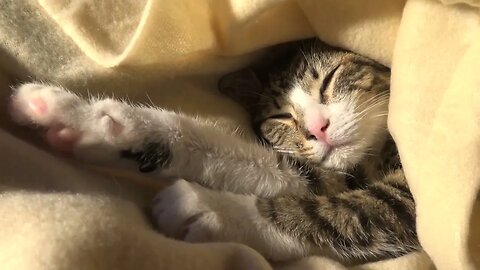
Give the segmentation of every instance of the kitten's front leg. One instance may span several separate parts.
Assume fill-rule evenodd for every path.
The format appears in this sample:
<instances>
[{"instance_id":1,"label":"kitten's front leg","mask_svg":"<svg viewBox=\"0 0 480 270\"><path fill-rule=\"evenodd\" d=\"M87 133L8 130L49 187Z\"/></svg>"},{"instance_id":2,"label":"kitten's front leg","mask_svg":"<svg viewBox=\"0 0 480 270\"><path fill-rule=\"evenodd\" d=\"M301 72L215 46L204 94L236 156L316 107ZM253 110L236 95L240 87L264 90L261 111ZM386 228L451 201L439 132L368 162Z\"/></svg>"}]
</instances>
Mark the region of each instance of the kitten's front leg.
<instances>
[{"instance_id":1,"label":"kitten's front leg","mask_svg":"<svg viewBox=\"0 0 480 270\"><path fill-rule=\"evenodd\" d=\"M103 163L109 165L132 164L132 160L138 163L140 171L172 174L189 180L198 182L204 186L241 193L252 193L267 197L286 191L301 190L304 184L286 162L278 159L274 152L252 143L241 140L205 122L164 110L135 106L109 99L86 101L69 92L57 87L39 84L26 84L19 87L12 97L12 112L15 119L20 123L31 122L48 128L47 138L53 146L85 160Z\"/></svg>"},{"instance_id":2,"label":"kitten's front leg","mask_svg":"<svg viewBox=\"0 0 480 270\"><path fill-rule=\"evenodd\" d=\"M16 89L11 98L10 111L14 120L21 124L32 124L46 128L46 139L54 148L60 151L89 162L111 165L130 165L134 164L127 158L136 159L140 164L140 169L146 171L155 164L167 163L167 159L155 158L152 154L148 156L140 156L136 153L150 153L154 145L166 145L158 138L154 141L147 137L152 136L153 124L141 108L134 108L126 104L111 99L91 100L85 100L70 92L55 86L29 83L22 85Z\"/></svg>"}]
</instances>

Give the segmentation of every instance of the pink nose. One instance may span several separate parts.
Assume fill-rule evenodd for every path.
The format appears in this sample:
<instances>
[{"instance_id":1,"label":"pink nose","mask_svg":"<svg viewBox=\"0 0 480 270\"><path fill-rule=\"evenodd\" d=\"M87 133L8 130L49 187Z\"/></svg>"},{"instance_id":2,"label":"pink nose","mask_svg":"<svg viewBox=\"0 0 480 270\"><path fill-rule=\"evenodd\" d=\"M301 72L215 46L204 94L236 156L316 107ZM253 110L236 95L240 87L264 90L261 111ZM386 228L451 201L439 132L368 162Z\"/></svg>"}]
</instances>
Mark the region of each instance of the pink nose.
<instances>
[{"instance_id":1,"label":"pink nose","mask_svg":"<svg viewBox=\"0 0 480 270\"><path fill-rule=\"evenodd\" d=\"M330 124L329 119L325 118L319 118L315 120L317 121L312 121L312 123L310 123L310 126L307 122L307 128L311 136L315 137L315 139L327 142L327 137L326 132Z\"/></svg>"}]
</instances>

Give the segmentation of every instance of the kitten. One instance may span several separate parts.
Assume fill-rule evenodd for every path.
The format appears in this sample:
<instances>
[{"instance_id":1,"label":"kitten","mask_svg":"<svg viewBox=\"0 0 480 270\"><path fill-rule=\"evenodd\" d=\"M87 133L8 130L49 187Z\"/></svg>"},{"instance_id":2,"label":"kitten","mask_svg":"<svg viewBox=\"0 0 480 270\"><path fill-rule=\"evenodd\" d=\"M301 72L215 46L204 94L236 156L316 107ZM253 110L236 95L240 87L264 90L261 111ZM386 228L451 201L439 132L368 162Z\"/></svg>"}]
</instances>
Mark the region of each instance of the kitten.
<instances>
[{"instance_id":1,"label":"kitten","mask_svg":"<svg viewBox=\"0 0 480 270\"><path fill-rule=\"evenodd\" d=\"M32 83L19 86L12 97L12 116L20 123L33 123L47 128L48 141L55 147L83 159L108 165L137 166L139 170L160 176L165 174L176 175L187 180L180 180L160 192L154 200L153 213L159 229L166 235L191 242L226 241L243 243L255 249L272 261L282 261L314 254L331 256L346 262L369 261L400 256L420 248L415 231L415 210L414 201L404 177L396 149L387 131L387 117L389 90L389 69L357 54L328 46L317 40L306 40L272 49L273 57L251 68L225 75L219 82L220 90L242 104L251 116L253 128L263 143L245 141L209 123L162 109L130 105L110 99L87 101L59 87Z\"/></svg>"}]
</instances>

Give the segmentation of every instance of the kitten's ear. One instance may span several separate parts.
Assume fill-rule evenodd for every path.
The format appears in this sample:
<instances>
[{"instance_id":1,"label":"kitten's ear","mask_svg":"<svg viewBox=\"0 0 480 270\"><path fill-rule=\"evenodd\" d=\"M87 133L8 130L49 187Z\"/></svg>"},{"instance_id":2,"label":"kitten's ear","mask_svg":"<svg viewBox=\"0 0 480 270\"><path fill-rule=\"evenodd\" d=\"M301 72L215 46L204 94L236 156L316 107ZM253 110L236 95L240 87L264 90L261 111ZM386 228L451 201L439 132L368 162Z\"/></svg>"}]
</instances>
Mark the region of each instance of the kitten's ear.
<instances>
[{"instance_id":1,"label":"kitten's ear","mask_svg":"<svg viewBox=\"0 0 480 270\"><path fill-rule=\"evenodd\" d=\"M263 89L263 86L256 74L252 69L244 69L226 75L219 79L218 85L219 91L232 99L237 102L241 105L246 109L250 111L254 108L258 101L260 93Z\"/></svg>"}]
</instances>

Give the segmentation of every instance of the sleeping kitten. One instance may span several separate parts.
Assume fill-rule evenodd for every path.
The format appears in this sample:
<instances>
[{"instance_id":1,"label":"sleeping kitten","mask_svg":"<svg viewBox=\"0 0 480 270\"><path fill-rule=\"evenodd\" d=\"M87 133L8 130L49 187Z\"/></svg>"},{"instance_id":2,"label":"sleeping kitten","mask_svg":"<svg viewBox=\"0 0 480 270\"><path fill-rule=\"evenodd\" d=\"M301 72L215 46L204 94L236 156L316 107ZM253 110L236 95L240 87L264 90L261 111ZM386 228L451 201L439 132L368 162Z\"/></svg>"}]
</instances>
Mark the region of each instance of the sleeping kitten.
<instances>
[{"instance_id":1,"label":"sleeping kitten","mask_svg":"<svg viewBox=\"0 0 480 270\"><path fill-rule=\"evenodd\" d=\"M248 245L274 261L289 260L313 254L331 256L346 262L369 261L400 256L419 248L415 230L415 216L414 201L404 177L396 150L387 130L387 117L389 90L389 69L356 54L328 46L317 40L308 40L278 47L279 52L254 67L227 75L219 81L220 90L242 104L251 116L253 127L262 143L249 142L206 122L162 109L130 105L110 99L87 101L59 87L40 84L25 84L18 87L12 97L12 116L20 123L34 123L48 128L47 138L53 146L85 160L111 165L137 165L140 171L161 175L172 174L188 180L180 180L160 192L154 200L153 214L160 230L166 235L191 242L230 241Z\"/></svg>"}]
</instances>

